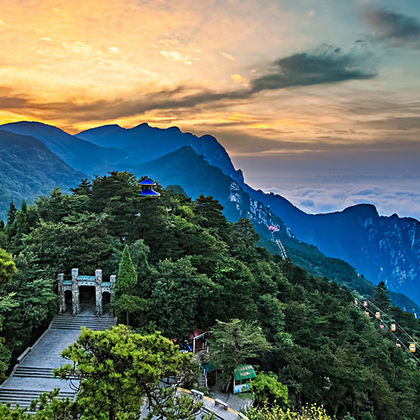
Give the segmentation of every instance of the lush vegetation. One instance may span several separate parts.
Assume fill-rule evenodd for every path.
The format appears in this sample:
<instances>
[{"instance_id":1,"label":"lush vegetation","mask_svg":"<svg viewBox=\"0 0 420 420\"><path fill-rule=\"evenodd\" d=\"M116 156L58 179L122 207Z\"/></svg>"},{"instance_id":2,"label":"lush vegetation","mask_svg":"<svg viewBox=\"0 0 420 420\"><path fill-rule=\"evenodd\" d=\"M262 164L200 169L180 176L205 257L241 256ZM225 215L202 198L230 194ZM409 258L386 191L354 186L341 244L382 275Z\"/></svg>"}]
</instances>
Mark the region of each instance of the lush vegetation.
<instances>
[{"instance_id":1,"label":"lush vegetation","mask_svg":"<svg viewBox=\"0 0 420 420\"><path fill-rule=\"evenodd\" d=\"M3 219L6 214L8 204L13 200L20 205L23 200L32 201L41 194L47 194L57 185L67 188L73 185L83 176L83 174L71 168L56 155L49 150L42 142L32 137L15 134L0 129L0 219Z\"/></svg>"},{"instance_id":2,"label":"lush vegetation","mask_svg":"<svg viewBox=\"0 0 420 420\"><path fill-rule=\"evenodd\" d=\"M197 370L190 353L181 353L173 343L157 333L146 335L136 334L126 326L120 325L105 331L94 331L83 329L79 338L63 352L62 356L72 362L56 370L55 375L64 379L79 379L78 390L75 401L57 399L57 393L43 395L39 401L33 401L31 409L36 412L35 419L44 420L69 420L73 419L96 420L138 420L141 414L143 419L188 420L195 420L202 404L177 391L179 385L191 382L196 375ZM33 418L23 411L0 406L1 419L16 419L21 420ZM171 378L171 386L161 386L161 380Z\"/></svg>"},{"instance_id":3,"label":"lush vegetation","mask_svg":"<svg viewBox=\"0 0 420 420\"><path fill-rule=\"evenodd\" d=\"M2 303L0 309L4 340L0 352L4 371L10 360L36 337L53 315L56 307L55 278L60 271L69 274L71 267L78 267L83 275L102 267L105 275L122 273L114 306L120 318L144 337L158 329L167 338L187 339L194 328L211 331L216 358L230 377L231 361L217 355L217 346L224 342L243 360L252 363L259 372L266 372L267 377L260 377L262 389L267 389L267 399L260 395L261 410L288 410L275 404L277 400L295 410L314 402L323 405L329 414L343 417L348 414L361 419L415 419L420 405L420 372L408 354L396 347L394 338L383 331L353 303L354 297L347 289L323 278L314 276L257 246L258 236L247 218L231 223L226 221L220 204L210 197L201 196L194 201L174 188L163 190L158 200L140 199L138 180L130 174L114 172L106 176L83 182L68 196L55 189L49 196L39 198L35 205L10 211L7 225L0 229L1 246L8 252L0 255L1 265L9 268L0 285ZM420 322L411 315L393 307L388 310L412 335L420 335ZM235 331L239 339L230 344L225 330ZM11 254L18 272L10 268ZM280 394L284 384L289 392ZM382 286L377 299L385 292Z\"/></svg>"}]
</instances>

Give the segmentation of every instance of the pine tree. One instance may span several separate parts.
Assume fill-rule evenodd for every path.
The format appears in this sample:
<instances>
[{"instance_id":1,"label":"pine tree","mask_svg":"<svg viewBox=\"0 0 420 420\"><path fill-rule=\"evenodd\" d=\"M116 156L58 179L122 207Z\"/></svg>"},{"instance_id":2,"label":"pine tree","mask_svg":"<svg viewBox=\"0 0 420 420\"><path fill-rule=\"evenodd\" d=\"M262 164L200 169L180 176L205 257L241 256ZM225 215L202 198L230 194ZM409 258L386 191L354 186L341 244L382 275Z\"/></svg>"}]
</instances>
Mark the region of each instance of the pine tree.
<instances>
[{"instance_id":1,"label":"pine tree","mask_svg":"<svg viewBox=\"0 0 420 420\"><path fill-rule=\"evenodd\" d=\"M7 224L10 225L12 224L15 219L16 214L17 210L13 202L13 200L10 204L9 209L7 216Z\"/></svg>"},{"instance_id":2,"label":"pine tree","mask_svg":"<svg viewBox=\"0 0 420 420\"><path fill-rule=\"evenodd\" d=\"M374 304L378 306L382 311L387 311L390 307L390 300L388 296L388 292L384 282L382 280L377 286L375 289L375 294L374 292L373 300Z\"/></svg>"},{"instance_id":3,"label":"pine tree","mask_svg":"<svg viewBox=\"0 0 420 420\"><path fill-rule=\"evenodd\" d=\"M129 292L137 283L137 273L133 264L129 250L128 245L125 245L122 255L121 261L119 265L119 269L115 287L115 292L119 295Z\"/></svg>"},{"instance_id":4,"label":"pine tree","mask_svg":"<svg viewBox=\"0 0 420 420\"><path fill-rule=\"evenodd\" d=\"M71 188L71 192L72 191L74 195L85 195L89 196L91 192L92 185L88 178L84 178L86 179L82 179L80 184L75 188Z\"/></svg>"}]
</instances>

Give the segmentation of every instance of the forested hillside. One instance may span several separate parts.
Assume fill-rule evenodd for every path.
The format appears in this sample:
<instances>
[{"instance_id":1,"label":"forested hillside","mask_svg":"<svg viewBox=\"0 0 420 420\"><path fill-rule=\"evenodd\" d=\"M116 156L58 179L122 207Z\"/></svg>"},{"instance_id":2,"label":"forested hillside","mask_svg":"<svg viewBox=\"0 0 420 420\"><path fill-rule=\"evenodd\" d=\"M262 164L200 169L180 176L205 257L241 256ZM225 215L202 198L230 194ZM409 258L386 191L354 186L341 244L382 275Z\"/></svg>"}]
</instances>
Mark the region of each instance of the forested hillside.
<instances>
[{"instance_id":1,"label":"forested hillside","mask_svg":"<svg viewBox=\"0 0 420 420\"><path fill-rule=\"evenodd\" d=\"M249 218L260 235L261 243L269 247L271 252L279 252L270 243L271 234L268 229L271 224L279 228L277 235L281 238L292 260L312 274L326 276L368 295L373 294L374 284L384 281L391 291L390 296L393 303L413 313L420 313L420 307L407 297L418 299L418 269L419 265L418 238L419 222L413 219L393 217L380 217L372 206L356 206L345 211L324 215L309 215L296 208L287 199L275 194L266 194L247 185L240 170L235 169L227 152L217 139L208 135L199 137L189 133L183 133L176 126L164 130L144 124L128 129L115 125L97 127L72 136L53 126L35 122L22 121L10 124L3 124L0 128L16 133L34 136L73 168L91 176L102 175L111 170L129 170L138 175L148 174L159 179L164 186L174 183L181 185L190 196L194 198L201 194L212 195L224 205L224 215L232 222L241 217ZM34 195L48 191L55 185L67 187L67 179L57 183L49 171L38 171L36 164L33 172L30 167L22 176L3 177L2 190L16 192L9 197L21 196L31 202ZM0 204L0 215L6 212L9 199ZM10 161L0 162L0 170L8 171ZM34 188L30 192L28 185L48 185L47 189ZM19 167L27 167L27 162L20 166L18 162L12 169L19 175ZM32 184L27 182L29 172Z\"/></svg>"},{"instance_id":2,"label":"forested hillside","mask_svg":"<svg viewBox=\"0 0 420 420\"><path fill-rule=\"evenodd\" d=\"M33 137L14 134L0 129L0 220L6 216L7 208L10 202L14 201L19 207L23 199L31 203L35 198L41 194L48 194L55 186L61 186L63 189L68 188L78 182L84 177L83 173L77 171L70 167L56 155L49 150L42 142Z\"/></svg>"},{"instance_id":3,"label":"forested hillside","mask_svg":"<svg viewBox=\"0 0 420 420\"><path fill-rule=\"evenodd\" d=\"M162 190L160 199L141 199L139 181L129 173L113 172L109 176L97 177L91 182L83 181L69 196L55 189L50 195L39 198L34 206L25 206L19 211L10 210L7 225L0 230L0 246L9 251L0 255L0 263L10 269L12 256L18 272L0 270L2 335L5 339L0 350L3 371L8 367L11 354L15 356L37 336L56 310L55 279L59 272L69 273L71 268L78 267L81 273L89 274L102 267L105 276L117 274L124 248L130 252L137 276L132 286L121 289L114 307L120 319L140 332L160 331L169 338L187 339L194 328L210 330L220 321L227 322L237 319L246 326L260 327L267 344L259 356L250 357L249 361L261 372L272 372L277 381L287 386L288 392L287 404L294 409L313 402L324 405L330 414L342 418L348 413L358 419L417 419L420 402L420 373L415 361L403 348L397 348L394 337L354 304L354 297L348 289L321 277L316 277L258 246L258 235L247 218L228 223L222 212L222 206L211 197L200 196L192 201L178 186ZM420 322L412 315L390 306L382 290L378 292L381 307L416 337L420 337Z\"/></svg>"}]
</instances>

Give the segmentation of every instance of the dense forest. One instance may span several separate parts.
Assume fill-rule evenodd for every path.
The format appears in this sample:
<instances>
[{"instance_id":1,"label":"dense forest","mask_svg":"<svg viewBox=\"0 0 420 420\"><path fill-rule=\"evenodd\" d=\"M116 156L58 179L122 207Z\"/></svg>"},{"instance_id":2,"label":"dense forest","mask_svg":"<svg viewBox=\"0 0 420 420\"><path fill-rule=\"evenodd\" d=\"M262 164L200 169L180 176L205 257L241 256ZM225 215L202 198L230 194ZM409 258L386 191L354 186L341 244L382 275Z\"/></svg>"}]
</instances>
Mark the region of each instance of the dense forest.
<instances>
[{"instance_id":1,"label":"dense forest","mask_svg":"<svg viewBox=\"0 0 420 420\"><path fill-rule=\"evenodd\" d=\"M358 419L417 419L420 402L420 370L409 354L396 347L394 338L354 304L354 296L348 289L324 278L314 276L258 246L259 238L248 219L228 223L222 213L223 207L211 197L200 196L194 202L177 186L160 189L160 199L141 199L138 179L128 172L113 172L106 176L94 178L92 182L85 180L68 195L57 189L37 200L34 206L23 204L19 210L11 205L6 224L0 224L0 307L1 334L0 353L0 375L4 377L13 359L42 332L57 310L56 279L58 273L68 273L77 266L82 274L90 274L101 267L105 275L118 274L122 259L134 267L132 281L120 285L114 307L120 322L129 324L135 331L144 334L160 331L168 338L187 339L194 328L213 331L215 336L224 327L262 331L255 339L261 351L250 352L244 360L253 364L259 372L287 388L287 398L283 398L282 405L297 409L314 402L325 407L327 412L340 418L352 416ZM375 296L376 302L413 335L420 337L420 322L411 315L391 306L382 286Z\"/></svg>"}]
</instances>

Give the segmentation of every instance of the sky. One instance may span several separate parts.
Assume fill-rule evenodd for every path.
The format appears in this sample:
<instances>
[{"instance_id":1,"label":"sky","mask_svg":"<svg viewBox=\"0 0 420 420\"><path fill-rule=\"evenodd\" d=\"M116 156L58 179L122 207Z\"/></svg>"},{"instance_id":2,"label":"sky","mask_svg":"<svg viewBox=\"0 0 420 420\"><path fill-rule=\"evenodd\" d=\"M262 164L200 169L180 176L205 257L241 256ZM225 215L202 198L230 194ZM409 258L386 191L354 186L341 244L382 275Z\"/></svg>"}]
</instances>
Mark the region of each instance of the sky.
<instances>
[{"instance_id":1,"label":"sky","mask_svg":"<svg viewBox=\"0 0 420 420\"><path fill-rule=\"evenodd\" d=\"M115 123L127 128L145 122L158 127L179 126L182 130L199 134L213 134L227 148L236 166L244 170L246 182L255 187L279 193L307 212L336 211L361 201L376 204L381 214L420 217L420 2L416 0L235 0L112 0L0 0L0 123L24 120L35 120L53 124L72 134L99 125Z\"/></svg>"}]
</instances>

